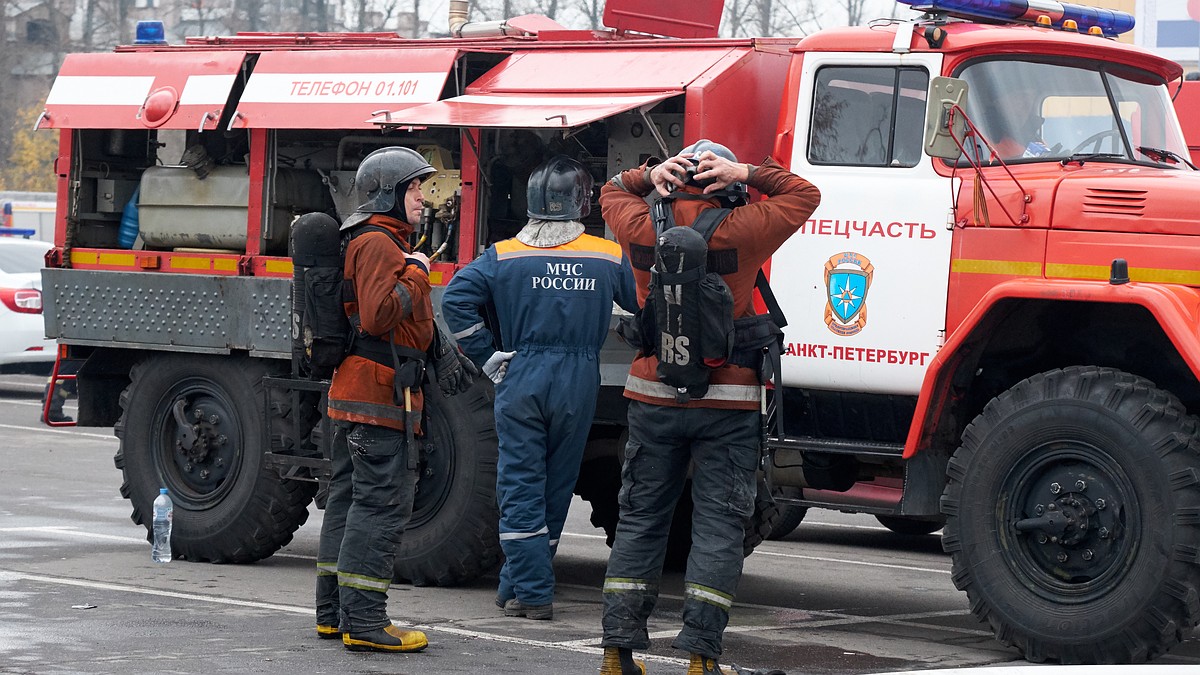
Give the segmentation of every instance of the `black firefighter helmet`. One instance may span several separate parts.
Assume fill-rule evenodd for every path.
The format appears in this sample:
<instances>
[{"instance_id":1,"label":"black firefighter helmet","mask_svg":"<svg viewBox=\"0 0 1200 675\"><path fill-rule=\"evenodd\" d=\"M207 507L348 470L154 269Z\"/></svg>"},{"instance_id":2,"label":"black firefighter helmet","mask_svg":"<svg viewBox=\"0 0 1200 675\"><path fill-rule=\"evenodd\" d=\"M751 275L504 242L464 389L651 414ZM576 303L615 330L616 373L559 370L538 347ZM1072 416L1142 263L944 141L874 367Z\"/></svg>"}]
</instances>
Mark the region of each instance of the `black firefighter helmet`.
<instances>
[{"instance_id":1,"label":"black firefighter helmet","mask_svg":"<svg viewBox=\"0 0 1200 675\"><path fill-rule=\"evenodd\" d=\"M548 160L533 171L529 178L527 192L528 216L535 219L553 221L580 220L589 215L593 180L588 170L579 162L565 155L558 155Z\"/></svg>"},{"instance_id":2,"label":"black firefighter helmet","mask_svg":"<svg viewBox=\"0 0 1200 675\"><path fill-rule=\"evenodd\" d=\"M423 156L411 148L394 146L375 150L365 157L356 172L355 187L360 204L355 210L366 213L390 213L399 202L403 213L403 195L413 179L425 177L437 171Z\"/></svg>"}]
</instances>

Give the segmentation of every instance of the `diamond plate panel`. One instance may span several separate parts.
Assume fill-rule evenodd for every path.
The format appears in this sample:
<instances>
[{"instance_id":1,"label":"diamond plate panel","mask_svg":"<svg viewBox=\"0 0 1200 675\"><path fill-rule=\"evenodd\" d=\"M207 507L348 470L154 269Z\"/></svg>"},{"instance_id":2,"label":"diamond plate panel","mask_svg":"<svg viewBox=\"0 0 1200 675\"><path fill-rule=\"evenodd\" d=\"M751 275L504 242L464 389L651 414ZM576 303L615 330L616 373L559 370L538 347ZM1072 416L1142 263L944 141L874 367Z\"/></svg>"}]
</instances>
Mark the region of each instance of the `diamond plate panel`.
<instances>
[{"instance_id":1,"label":"diamond plate panel","mask_svg":"<svg viewBox=\"0 0 1200 675\"><path fill-rule=\"evenodd\" d=\"M176 274L58 269L47 269L43 271L43 301L47 335L67 341L91 344L114 343L158 349L212 351L242 350L290 359L290 279L243 277L218 277Z\"/></svg>"}]
</instances>

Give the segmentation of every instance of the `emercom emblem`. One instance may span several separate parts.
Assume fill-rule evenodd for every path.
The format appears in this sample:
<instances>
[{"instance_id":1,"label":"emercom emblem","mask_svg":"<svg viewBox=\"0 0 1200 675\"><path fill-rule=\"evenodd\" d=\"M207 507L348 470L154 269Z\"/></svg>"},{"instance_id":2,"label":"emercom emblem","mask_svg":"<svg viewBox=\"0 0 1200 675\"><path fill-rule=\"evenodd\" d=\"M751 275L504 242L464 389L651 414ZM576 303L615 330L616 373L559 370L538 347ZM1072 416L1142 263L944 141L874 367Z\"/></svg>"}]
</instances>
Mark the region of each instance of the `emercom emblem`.
<instances>
[{"instance_id":1,"label":"emercom emblem","mask_svg":"<svg viewBox=\"0 0 1200 675\"><path fill-rule=\"evenodd\" d=\"M866 298L872 281L874 268L869 259L859 253L846 251L836 254L827 261L824 268L824 276L827 293L827 301L824 320L831 331L837 335L850 336L861 332L867 321Z\"/></svg>"}]
</instances>

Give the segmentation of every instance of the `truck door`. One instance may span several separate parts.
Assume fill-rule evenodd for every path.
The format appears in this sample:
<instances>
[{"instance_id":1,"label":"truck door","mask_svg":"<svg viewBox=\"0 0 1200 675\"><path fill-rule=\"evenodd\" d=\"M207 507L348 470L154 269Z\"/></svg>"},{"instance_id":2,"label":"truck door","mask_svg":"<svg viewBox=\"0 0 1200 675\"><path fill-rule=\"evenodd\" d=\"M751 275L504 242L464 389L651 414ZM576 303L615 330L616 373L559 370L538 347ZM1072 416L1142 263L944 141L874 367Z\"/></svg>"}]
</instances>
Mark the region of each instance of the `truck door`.
<instances>
[{"instance_id":1,"label":"truck door","mask_svg":"<svg viewBox=\"0 0 1200 675\"><path fill-rule=\"evenodd\" d=\"M809 221L773 256L771 282L788 320L783 372L789 386L898 394L917 394L927 365L943 338L952 232L947 229L952 193L950 179L938 175L922 149L925 104L930 77L940 72L940 54L841 54L808 52L801 68L791 165L793 170L821 189L822 203Z\"/></svg>"}]
</instances>

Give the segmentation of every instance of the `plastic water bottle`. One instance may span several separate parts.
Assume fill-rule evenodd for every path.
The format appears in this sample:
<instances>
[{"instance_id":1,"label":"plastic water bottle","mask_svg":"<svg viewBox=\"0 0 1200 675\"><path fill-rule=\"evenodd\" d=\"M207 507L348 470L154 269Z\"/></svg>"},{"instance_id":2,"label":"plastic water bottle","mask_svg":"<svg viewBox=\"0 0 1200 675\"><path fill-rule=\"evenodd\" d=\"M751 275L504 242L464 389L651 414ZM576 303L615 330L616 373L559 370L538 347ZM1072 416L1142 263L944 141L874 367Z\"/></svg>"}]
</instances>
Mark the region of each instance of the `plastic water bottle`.
<instances>
[{"instance_id":1,"label":"plastic water bottle","mask_svg":"<svg viewBox=\"0 0 1200 675\"><path fill-rule=\"evenodd\" d=\"M139 226L138 203L140 191L140 186L133 193L123 210L118 233L118 242L121 247L128 249L133 247L139 233Z\"/></svg>"},{"instance_id":2,"label":"plastic water bottle","mask_svg":"<svg viewBox=\"0 0 1200 675\"><path fill-rule=\"evenodd\" d=\"M171 535L173 515L173 502L169 496L166 488L161 488L159 496L153 502L153 530L152 561L159 563L166 563L171 561L172 555L170 539Z\"/></svg>"}]
</instances>

